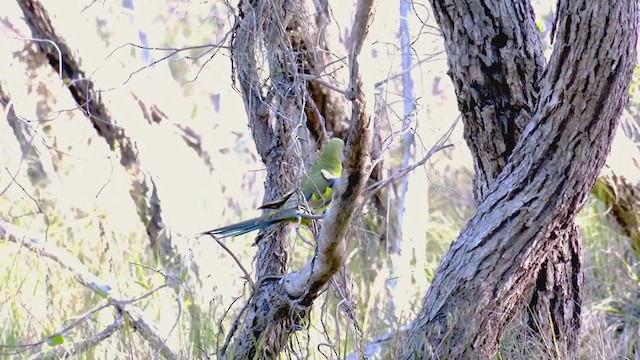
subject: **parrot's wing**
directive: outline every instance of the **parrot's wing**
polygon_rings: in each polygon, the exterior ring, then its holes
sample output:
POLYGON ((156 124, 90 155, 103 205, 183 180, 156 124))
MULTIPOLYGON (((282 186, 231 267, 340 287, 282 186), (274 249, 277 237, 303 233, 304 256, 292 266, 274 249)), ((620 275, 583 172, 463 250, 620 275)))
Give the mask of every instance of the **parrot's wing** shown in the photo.
POLYGON ((259 207, 256 209, 277 209, 282 207, 296 191, 292 190, 280 198, 273 201, 269 202, 263 204, 259 207))
POLYGON ((340 177, 340 175, 334 174, 333 175, 330 171, 323 169, 321 169, 320 172, 324 179, 331 183, 340 177))

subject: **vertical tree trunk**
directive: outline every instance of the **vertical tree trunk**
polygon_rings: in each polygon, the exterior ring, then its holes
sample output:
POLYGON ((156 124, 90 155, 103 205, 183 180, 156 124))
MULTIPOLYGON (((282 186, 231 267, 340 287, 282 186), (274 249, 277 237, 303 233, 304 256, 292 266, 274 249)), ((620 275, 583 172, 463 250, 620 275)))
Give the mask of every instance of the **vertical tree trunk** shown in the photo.
MULTIPOLYGON (((538 97, 539 80, 546 64, 533 12, 527 0, 510 3, 490 2, 482 12, 478 11, 482 6, 479 2, 463 3, 456 1, 442 2, 432 2, 436 18, 443 32, 451 70, 465 129, 464 136, 471 151, 475 167, 474 192, 477 205, 483 201, 489 188, 503 169, 521 133, 530 120, 538 97)), ((553 321, 549 326, 535 328, 542 337, 554 336, 545 329, 567 329, 569 338, 576 338, 580 328, 572 325, 579 323, 580 302, 573 300, 579 297, 581 282, 572 280, 578 276, 572 273, 557 272, 552 278, 541 272, 536 283, 535 296, 523 302, 522 306, 537 310, 526 312, 532 317, 527 321, 532 324, 544 319, 553 321), (568 302, 574 305, 572 311, 549 315, 560 308, 546 307, 550 304, 568 302), (572 314, 572 318, 567 320, 567 314, 572 314)), ((559 242, 567 241, 552 250, 555 258, 568 258, 580 260, 579 251, 579 238, 570 238, 578 233, 563 231, 553 235, 559 242)), ((550 263, 542 265, 541 269, 560 269, 550 263)), ((573 269, 565 266, 564 270, 573 269)))
MULTIPOLYGON (((368 177, 370 160, 369 151, 373 124, 366 110, 366 103, 358 66, 358 57, 372 17, 372 0, 361 0, 358 5, 349 54, 350 76, 350 91, 346 94, 352 102, 352 111, 342 177, 335 184, 332 205, 325 215, 323 225, 316 239, 316 250, 312 259, 298 271, 283 275, 288 264, 285 249, 286 225, 276 226, 258 234, 259 253, 256 262, 257 273, 256 286, 240 329, 230 345, 222 349, 223 356, 238 358, 275 358, 288 343, 290 335, 306 316, 306 311, 346 260, 346 235, 351 218, 368 177)), ((299 126, 305 127, 302 101, 308 97, 300 72, 304 73, 304 66, 299 62, 302 58, 291 47, 294 42, 290 37, 297 29, 292 26, 300 21, 299 1, 250 2, 242 0, 232 46, 234 63, 254 139, 267 171, 265 200, 269 201, 280 197, 298 185, 303 165, 300 156, 296 155, 295 129, 299 126)))
POLYGON ((576 296, 575 289, 563 287, 568 284, 579 287, 580 278, 564 275, 559 270, 579 271, 579 246, 573 220, 586 198, 606 158, 618 119, 628 97, 627 91, 636 58, 637 3, 632 0, 617 2, 606 7, 593 2, 572 2, 564 0, 558 3, 557 36, 551 60, 542 74, 541 54, 537 55, 539 44, 534 31, 533 15, 526 1, 506 2, 432 2, 445 36, 449 62, 461 109, 465 118, 465 135, 475 156, 476 197, 480 204, 477 213, 465 228, 444 259, 424 301, 423 309, 403 345, 402 359, 429 351, 443 358, 488 358, 494 356, 503 329, 521 307, 527 293, 539 282, 545 284, 538 289, 548 292, 549 279, 554 280, 553 292, 562 302, 562 306, 550 306, 557 320, 568 319, 555 329, 566 330, 576 316, 573 312, 580 303, 569 303, 576 296), (546 271, 540 272, 549 256, 559 262, 546 263, 546 271), (562 253, 563 247, 570 246, 572 250, 562 253), (548 276, 549 269, 554 269, 554 276, 548 276), (502 134, 514 134, 508 139, 502 134))
MULTIPOLYGON (((234 33, 232 49, 234 65, 244 100, 251 130, 259 153, 266 166, 265 201, 269 202, 279 198, 299 184, 297 169, 301 168, 300 157, 296 155, 294 137, 295 119, 303 119, 298 109, 303 109, 304 92, 294 74, 298 73, 299 59, 291 48, 289 23, 298 17, 299 1, 288 1, 286 7, 284 1, 262 2, 241 1, 239 5, 240 14, 234 33), (261 69, 268 72, 270 81, 261 81, 261 69), (260 59, 264 54, 269 54, 264 61, 260 59)), ((286 346, 288 338, 287 329, 299 322, 305 315, 304 311, 286 311, 290 308, 278 299, 281 287, 280 279, 284 276, 288 261, 286 247, 287 224, 281 224, 260 232, 256 240, 259 249, 256 261, 256 286, 238 334, 228 348, 222 350, 223 355, 235 358, 250 359, 276 356, 286 346)))

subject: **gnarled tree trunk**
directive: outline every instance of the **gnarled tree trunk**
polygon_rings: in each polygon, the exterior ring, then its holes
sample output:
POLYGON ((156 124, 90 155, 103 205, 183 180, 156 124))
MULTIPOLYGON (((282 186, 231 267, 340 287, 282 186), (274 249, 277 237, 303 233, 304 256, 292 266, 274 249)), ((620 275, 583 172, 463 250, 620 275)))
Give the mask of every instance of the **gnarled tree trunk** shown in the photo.
MULTIPOLYGON (((336 272, 340 270, 346 260, 346 235, 350 221, 370 172, 370 158, 368 153, 371 143, 373 121, 369 118, 358 61, 364 39, 367 33, 373 9, 371 0, 359 0, 349 48, 350 82, 349 91, 345 92, 352 104, 352 110, 341 179, 336 182, 331 208, 325 214, 324 223, 316 240, 316 250, 312 259, 298 271, 285 274, 288 263, 286 248, 286 224, 275 226, 259 233, 256 240, 259 247, 256 263, 256 284, 238 333, 221 350, 221 356, 245 359, 276 357, 287 345, 292 329, 300 328, 308 309, 336 272)), ((302 63, 309 54, 301 54, 302 48, 293 49, 293 45, 301 46, 299 29, 302 25, 299 0, 262 2, 240 1, 240 17, 235 29, 232 49, 234 63, 254 139, 259 153, 267 168, 265 200, 269 201, 281 197, 299 184, 302 167, 301 157, 296 155, 297 146, 295 129, 306 126, 303 101, 309 98, 305 73, 313 69, 302 63)))
POLYGON ((628 98, 627 91, 636 57, 637 4, 634 0, 621 1, 605 6, 595 2, 559 0, 554 51, 549 64, 545 66, 531 9, 527 1, 465 1, 431 1, 444 35, 449 63, 465 125, 465 136, 474 156, 476 173, 475 188, 478 211, 444 258, 424 301, 423 308, 403 344, 401 359, 432 354, 442 358, 488 358, 494 355, 503 330, 535 289, 532 306, 539 321, 543 312, 553 319, 549 330, 560 331, 560 339, 572 349, 578 325, 580 274, 579 245, 574 219, 585 200, 607 156, 620 113, 628 98))

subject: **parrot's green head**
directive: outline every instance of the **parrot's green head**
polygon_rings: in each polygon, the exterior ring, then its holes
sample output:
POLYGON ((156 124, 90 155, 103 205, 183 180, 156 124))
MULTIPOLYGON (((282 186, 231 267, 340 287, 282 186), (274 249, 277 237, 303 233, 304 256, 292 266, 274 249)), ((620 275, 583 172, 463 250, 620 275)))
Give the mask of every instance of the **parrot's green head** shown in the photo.
POLYGON ((327 171, 335 176, 339 177, 342 171, 342 156, 343 152, 344 144, 343 140, 339 138, 332 138, 327 144, 322 151, 319 159, 317 163, 321 164, 321 168, 327 171))

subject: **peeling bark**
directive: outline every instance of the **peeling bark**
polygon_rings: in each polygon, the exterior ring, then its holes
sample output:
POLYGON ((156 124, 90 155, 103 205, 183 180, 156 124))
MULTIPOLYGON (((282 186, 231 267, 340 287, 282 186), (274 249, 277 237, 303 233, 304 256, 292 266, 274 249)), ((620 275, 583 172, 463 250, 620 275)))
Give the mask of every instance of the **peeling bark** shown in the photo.
MULTIPOLYGON (((443 2, 432 1, 441 22, 448 22, 456 31, 451 36, 469 40, 459 48, 447 43, 449 55, 460 53, 461 61, 450 60, 454 76, 458 70, 467 72, 465 84, 454 81, 465 117, 485 114, 464 107, 470 93, 491 94, 483 85, 495 82, 524 89, 515 96, 491 104, 484 110, 495 119, 513 121, 504 125, 505 133, 522 133, 516 145, 508 142, 488 143, 480 150, 498 154, 511 153, 501 171, 493 172, 495 165, 480 163, 474 164, 481 175, 495 179, 485 190, 479 185, 476 195, 480 203, 477 213, 464 229, 443 260, 424 301, 423 308, 402 346, 401 359, 432 351, 440 358, 488 358, 494 356, 503 329, 521 307, 526 295, 540 277, 542 267, 551 252, 561 250, 561 239, 575 240, 574 219, 587 197, 606 158, 620 114, 628 98, 627 91, 636 58, 637 2, 628 0, 604 7, 597 3, 560 1, 558 5, 557 35, 552 58, 539 79, 539 96, 526 92, 527 81, 534 82, 539 74, 519 65, 522 60, 490 61, 496 55, 515 55, 515 50, 504 47, 512 42, 525 43, 522 33, 503 26, 500 32, 484 35, 483 31, 467 33, 457 26, 466 20, 449 17, 446 11, 458 10, 467 3, 445 9, 443 2), (521 82, 500 81, 494 70, 504 68, 512 71, 521 82), (475 63, 464 54, 474 54, 489 61, 474 70, 467 65, 475 63), (508 101, 516 101, 503 112, 509 116, 503 118, 494 112, 508 101), (474 43, 484 44, 486 52, 475 52, 474 43)), ((483 25, 486 20, 482 15, 500 9, 501 18, 525 16, 524 21, 512 25, 518 27, 534 27, 527 3, 513 2, 479 2, 471 2, 468 20, 483 25)), ((482 122, 467 120, 465 125, 476 127, 479 132, 485 131, 482 122)), ((558 296, 566 302, 573 294, 570 290, 567 296, 558 296)), ((572 268, 575 257, 570 252, 568 257, 572 268)), ((566 309, 557 313, 574 317, 566 309)), ((562 277, 562 283, 571 282, 571 278, 562 277)), ((554 253, 558 260, 562 253, 554 253)))
MULTIPOLYGON (((283 1, 263 2, 241 1, 239 5, 240 15, 235 26, 232 47, 234 67, 243 97, 251 131, 259 154, 267 169, 264 202, 271 202, 279 198, 299 184, 302 163, 294 150, 294 119, 300 119, 300 113, 297 109, 303 108, 299 102, 301 85, 296 75, 298 67, 289 41, 288 23, 294 19, 298 1, 289 1, 286 8, 283 1), (265 82, 261 80, 260 69, 268 69, 270 80, 265 82), (273 55, 261 61, 260 53, 273 55)), ((305 313, 291 309, 290 304, 282 298, 280 279, 284 276, 288 259, 286 249, 287 224, 279 224, 260 232, 257 237, 258 252, 256 262, 256 286, 241 327, 228 348, 222 348, 221 355, 229 357, 250 359, 275 357, 286 346, 289 334, 286 330, 301 320, 305 313)))

